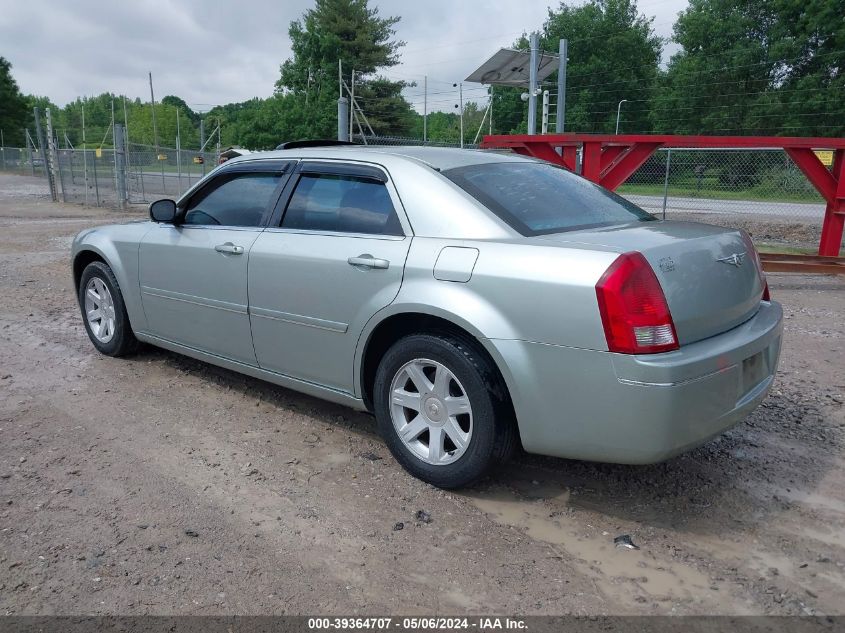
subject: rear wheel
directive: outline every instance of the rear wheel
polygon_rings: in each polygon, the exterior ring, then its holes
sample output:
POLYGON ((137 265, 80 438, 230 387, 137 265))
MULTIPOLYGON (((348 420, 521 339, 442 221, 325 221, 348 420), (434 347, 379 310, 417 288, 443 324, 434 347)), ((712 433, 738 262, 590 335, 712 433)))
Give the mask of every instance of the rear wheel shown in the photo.
POLYGON ((396 459, 411 473, 421 479, 442 488, 455 488, 469 485, 488 472, 491 466, 509 458, 515 444, 516 434, 505 391, 495 368, 471 343, 449 336, 411 335, 396 342, 384 356, 377 371, 374 388, 374 407, 380 431, 396 459))
POLYGON ((136 351, 139 343, 133 334, 118 283, 111 270, 104 262, 96 261, 85 267, 80 279, 78 297, 86 330, 93 345, 103 354, 113 356, 122 356, 136 351))

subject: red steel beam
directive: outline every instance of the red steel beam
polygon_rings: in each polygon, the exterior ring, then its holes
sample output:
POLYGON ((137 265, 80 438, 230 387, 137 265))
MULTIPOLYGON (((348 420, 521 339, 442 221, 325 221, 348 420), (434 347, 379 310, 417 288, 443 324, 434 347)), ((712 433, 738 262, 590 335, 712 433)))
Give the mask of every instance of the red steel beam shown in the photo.
POLYGON ((683 148, 780 148, 790 147, 814 149, 845 149, 845 138, 803 137, 722 136, 680 135, 613 135, 591 134, 546 134, 544 135, 489 135, 484 137, 482 147, 488 148, 499 147, 510 147, 523 144, 525 141, 544 142, 554 147, 569 145, 579 146, 586 141, 597 141, 607 145, 631 145, 637 142, 655 142, 664 147, 683 148))
POLYGON ((637 142, 625 154, 602 175, 599 184, 610 190, 614 190, 636 171, 653 153, 661 145, 658 143, 637 142))

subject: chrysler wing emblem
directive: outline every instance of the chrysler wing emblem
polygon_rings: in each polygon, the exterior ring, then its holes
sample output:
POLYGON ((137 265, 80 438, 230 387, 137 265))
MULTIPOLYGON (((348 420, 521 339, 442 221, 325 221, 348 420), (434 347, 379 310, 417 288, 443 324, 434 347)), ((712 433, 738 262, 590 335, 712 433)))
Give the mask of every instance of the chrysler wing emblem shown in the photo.
POLYGON ((745 251, 740 253, 734 253, 729 256, 722 258, 718 258, 716 261, 728 264, 739 268, 742 264, 746 255, 745 251))

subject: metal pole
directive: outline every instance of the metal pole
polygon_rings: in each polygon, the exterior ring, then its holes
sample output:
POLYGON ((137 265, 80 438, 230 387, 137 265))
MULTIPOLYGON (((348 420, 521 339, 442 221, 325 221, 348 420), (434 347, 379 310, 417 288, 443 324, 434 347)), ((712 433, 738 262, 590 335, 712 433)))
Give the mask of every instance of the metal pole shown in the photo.
POLYGON ((459 92, 460 114, 460 148, 464 149, 464 111, 462 95, 462 83, 459 83, 459 92))
POLYGON ((85 206, 89 204, 88 198, 89 186, 87 164, 87 155, 86 136, 85 119, 84 102, 82 105, 82 134, 83 152, 84 174, 85 200, 85 206))
POLYGON ((48 182, 48 185, 53 201, 57 201, 57 194, 55 190, 55 186, 52 181, 47 162, 47 153, 45 150, 45 144, 41 126, 39 111, 37 107, 33 109, 35 121, 37 139, 39 147, 39 154, 41 158, 44 175, 48 182))
POLYGON ((5 151, 4 130, 0 129, 0 151, 2 154, 2 169, 5 170, 6 166, 5 151))
POLYGON ((202 174, 204 178, 206 171, 204 152, 205 146, 205 138, 204 119, 200 118, 200 127, 199 131, 200 137, 200 156, 202 160, 202 174))
POLYGON ((548 130, 549 106, 550 94, 548 90, 544 90, 543 93, 542 109, 541 132, 542 134, 546 134, 548 130))
POLYGON ((493 96, 494 96, 492 84, 489 89, 490 96, 489 109, 488 130, 488 134, 492 135, 492 130, 493 108, 493 96))
MULTIPOLYGON (((351 139, 353 132, 353 123, 352 112, 355 108, 355 100, 354 96, 355 92, 355 71, 353 67, 351 77, 350 99, 351 103, 351 110, 349 118, 349 136, 351 139)), ((360 129, 360 122, 359 127, 360 129)))
POLYGON ((112 97, 111 102, 111 127, 113 138, 113 147, 112 151, 113 155, 113 183, 115 192, 117 193, 119 188, 117 170, 117 166, 116 145, 117 147, 115 124, 115 117, 114 100, 112 97))
POLYGON ((621 107, 622 103, 627 102, 627 99, 623 99, 619 102, 617 110, 616 125, 615 134, 617 134, 618 136, 619 130, 620 119, 621 107))
POLYGON ((349 138, 347 123, 349 116, 349 101, 344 97, 342 96, 338 98, 337 105, 337 137, 339 141, 348 142, 349 138))
POLYGON ((30 166, 31 176, 35 177, 34 160, 33 156, 34 152, 34 145, 32 141, 31 136, 28 129, 25 129, 25 138, 26 142, 29 161, 30 166))
POLYGON ((177 154, 176 158, 177 162, 177 173, 179 192, 181 196, 182 191, 181 156, 180 121, 179 110, 177 106, 176 115, 176 150, 177 154))
POLYGON ((95 188, 96 206, 99 207, 100 205, 99 190, 97 168, 97 159, 96 154, 92 160, 93 176, 95 188))
POLYGON ((423 142, 426 143, 427 141, 427 75, 424 75, 424 103, 423 126, 423 142))
POLYGON ((54 197, 54 201, 58 201, 58 188, 56 180, 56 171, 59 171, 59 181, 62 191, 62 201, 66 202, 63 179, 54 135, 51 112, 50 108, 45 109, 47 128, 47 138, 49 157, 49 170, 51 187, 54 197))
POLYGON ((166 193, 166 189, 164 171, 164 162, 159 159, 159 140, 157 130, 155 103, 151 72, 149 72, 149 79, 151 98, 152 116, 152 120, 154 136, 154 142, 156 154, 156 160, 158 160, 161 165, 162 187, 164 193, 166 193))
POLYGON ((114 149, 118 202, 121 209, 125 208, 127 199, 126 176, 126 165, 125 158, 126 152, 124 130, 122 125, 116 123, 114 133, 115 145, 114 149))
POLYGON ((530 43, 530 58, 529 81, 528 94, 529 92, 528 107, 528 135, 536 134, 536 110, 537 74, 539 39, 539 34, 535 32, 530 35, 529 41, 530 43))
POLYGON ((555 128, 557 133, 563 133, 565 129, 566 89, 567 60, 568 48, 568 41, 565 39, 561 39, 559 45, 558 89, 556 109, 556 123, 555 128))
POLYGON ((664 186, 664 191, 662 211, 662 216, 664 221, 666 218, 666 212, 668 192, 669 177, 670 173, 671 153, 671 147, 667 151, 667 158, 665 171, 664 186))

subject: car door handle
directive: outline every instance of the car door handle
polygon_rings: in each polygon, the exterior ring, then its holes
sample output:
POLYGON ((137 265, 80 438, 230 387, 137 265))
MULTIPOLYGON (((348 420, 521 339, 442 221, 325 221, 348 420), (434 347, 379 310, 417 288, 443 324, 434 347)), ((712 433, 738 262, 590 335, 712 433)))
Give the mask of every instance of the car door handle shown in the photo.
POLYGON ((347 260, 350 265, 358 267, 374 269, 389 269, 389 260, 376 258, 369 254, 363 254, 356 257, 351 257, 347 260))
POLYGON ((227 243, 216 245, 214 250, 221 253, 238 254, 244 254, 244 246, 235 245, 230 242, 225 242, 227 243))

